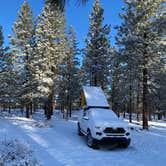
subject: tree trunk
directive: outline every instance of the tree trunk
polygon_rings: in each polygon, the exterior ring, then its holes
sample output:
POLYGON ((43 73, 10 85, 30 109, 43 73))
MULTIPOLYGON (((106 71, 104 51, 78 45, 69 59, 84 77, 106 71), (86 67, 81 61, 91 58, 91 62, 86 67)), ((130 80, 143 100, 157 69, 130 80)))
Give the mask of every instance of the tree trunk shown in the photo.
POLYGON ((46 107, 46 101, 44 104, 44 113, 46 118, 47 112, 47 107, 46 109, 47 105, 46 107))
POLYGON ((147 98, 148 90, 148 86, 147 82, 148 78, 147 68, 145 67, 144 66, 143 73, 143 129, 148 129, 148 115, 147 108, 148 110, 147 105, 147 98))
POLYGON ((126 116, 126 104, 124 104, 124 106, 123 117, 125 120, 126 116))
POLYGON ((3 104, 3 112, 5 112, 6 111, 5 104, 3 104))
POLYGON ((47 100, 45 103, 45 115, 48 121, 49 119, 50 121, 51 117, 50 104, 49 102, 51 101, 47 100))
MULTIPOLYGON (((148 97, 147 99, 148 93, 148 70, 147 68, 148 60, 147 56, 148 58, 147 49, 148 46, 145 42, 144 47, 145 45, 144 49, 143 60, 144 61, 143 64, 143 129, 148 129, 148 105, 147 101, 148 103, 148 97)), ((144 33, 144 38, 146 42, 147 35, 148 34, 144 33)))
POLYGON ((114 95, 115 91, 114 80, 112 83, 112 91, 111 96, 112 100, 111 98, 112 108, 112 110, 115 111, 114 106, 115 106, 114 101, 114 95))
POLYGON ((8 113, 10 114, 11 112, 11 107, 9 103, 8 113))
POLYGON ((143 103, 142 101, 143 107, 142 105, 143 109, 142 107, 143 111, 143 129, 148 129, 148 105, 147 101, 148 103, 148 97, 147 99, 148 93, 148 67, 147 69, 148 61, 148 57, 147 48, 148 46, 146 42, 147 34, 145 31, 144 35, 144 39, 145 41, 144 46, 143 61, 143 71, 142 69, 143 77, 143 103))
POLYGON ((66 103, 66 120, 68 120, 69 114, 69 100, 70 98, 69 93, 69 89, 67 89, 66 103))
POLYGON ((72 109, 72 101, 70 99, 69 104, 69 117, 71 117, 72 109))
POLYGON ((129 122, 132 123, 132 86, 130 84, 129 93, 129 122))
POLYGON ((151 115, 152 117, 151 108, 152 110, 151 105, 151 104, 149 102, 148 109, 148 120, 151 121, 152 120, 151 115))
POLYGON ((65 117, 65 110, 64 106, 65 105, 61 106, 61 110, 63 115, 63 120, 65 117))
POLYGON ((97 86, 97 76, 95 74, 94 79, 94 85, 92 86, 97 86))
POLYGON ((54 92, 55 94, 54 87, 54 83, 51 88, 50 102, 50 112, 52 117, 54 109, 55 104, 54 99, 54 92))
POLYGON ((50 90, 50 93, 46 102, 45 103, 45 107, 44 105, 45 111, 45 115, 48 121, 49 119, 50 121, 52 114, 53 116, 54 104, 54 84, 53 84, 50 90))
POLYGON ((33 103, 33 112, 36 112, 38 105, 36 101, 34 102, 33 103))
POLYGON ((162 117, 160 113, 156 114, 158 115, 158 120, 161 120, 161 116, 162 117))
POLYGON ((30 106, 26 105, 26 118, 27 118, 31 117, 29 115, 29 107, 30 106))
POLYGON ((33 110, 32 100, 29 105, 29 118, 32 119, 32 108, 33 110))
POLYGON ((137 103, 136 107, 137 111, 137 120, 139 123, 140 119, 140 103, 141 105, 140 98, 140 84, 138 84, 137 98, 137 103))

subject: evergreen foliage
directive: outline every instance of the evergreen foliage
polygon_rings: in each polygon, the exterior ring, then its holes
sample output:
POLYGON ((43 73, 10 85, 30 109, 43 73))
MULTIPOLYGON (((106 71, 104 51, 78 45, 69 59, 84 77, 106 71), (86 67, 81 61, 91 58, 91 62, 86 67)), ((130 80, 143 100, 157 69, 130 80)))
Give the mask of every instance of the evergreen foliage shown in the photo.
MULTIPOLYGON (((58 5, 59 9, 64 10, 65 5, 67 1, 68 0, 46 0, 46 3, 51 3, 51 5, 55 7, 55 10, 58 5)), ((84 4, 89 0, 76 0, 76 4, 84 4)))
POLYGON ((124 13, 119 16, 124 20, 121 26, 117 27, 118 31, 117 43, 120 49, 119 51, 118 64, 117 70, 119 70, 119 74, 123 83, 124 89, 128 91, 128 93, 126 92, 124 93, 129 94, 129 111, 131 116, 133 107, 133 103, 135 100, 135 96, 137 96, 137 103, 139 100, 140 95, 141 97, 142 108, 143 114, 143 128, 148 130, 148 110, 150 110, 149 105, 150 101, 149 100, 150 95, 151 97, 151 92, 157 90, 153 85, 153 80, 155 80, 155 73, 161 73, 163 67, 162 63, 162 59, 164 55, 164 48, 162 42, 161 44, 162 38, 158 32, 158 28, 156 23, 160 19, 165 8, 164 1, 162 0, 155 1, 153 0, 148 1, 136 0, 131 1, 125 0, 126 8, 123 9, 124 13))
POLYGON ((11 43, 13 46, 13 52, 15 56, 15 64, 19 73, 21 77, 20 82, 19 80, 20 92, 20 96, 21 96, 20 100, 22 103, 22 105, 26 106, 26 117, 30 118, 32 113, 33 89, 33 75, 31 63, 32 57, 32 50, 33 52, 32 45, 32 41, 34 33, 34 21, 32 11, 27 1, 25 1, 20 10, 18 13, 18 19, 13 26, 13 31, 14 35, 10 37, 11 43))
POLYGON ((90 24, 89 28, 88 37, 86 40, 86 47, 84 51, 85 56, 83 62, 83 67, 85 72, 85 76, 87 80, 88 83, 93 86, 102 86, 102 88, 106 89, 107 84, 108 86, 109 78, 109 74, 110 52, 110 43, 109 39, 110 27, 109 25, 103 25, 104 16, 103 18, 104 11, 101 7, 100 2, 99 0, 96 0, 93 6, 93 8, 92 12, 90 16, 90 24))
MULTIPOLYGON (((125 0, 125 6, 120 16, 122 23, 116 27, 118 32, 116 38, 116 48, 110 48, 110 25, 103 25, 104 17, 104 10, 100 4, 100 0, 95 0, 90 18, 89 32, 85 41, 86 47, 83 51, 84 56, 83 61, 79 54, 78 44, 74 30, 71 26, 66 32, 66 23, 64 7, 66 2, 65 0, 60 1, 47 0, 41 14, 34 21, 32 10, 26 0, 18 13, 18 18, 13 27, 13 36, 10 36, 12 47, 10 51, 8 47, 4 47, 4 41, 2 29, 0 25, 0 107, 5 110, 8 106, 9 113, 11 107, 26 107, 26 117, 31 118, 33 112, 38 106, 44 107, 46 118, 50 119, 55 107, 62 110, 66 110, 66 118, 71 117, 71 111, 79 106, 81 90, 82 85, 101 86, 105 91, 112 102, 112 108, 119 116, 122 111, 129 113, 130 122, 132 122, 132 113, 137 113, 137 121, 143 114, 143 129, 148 129, 148 120, 151 120, 151 113, 158 111, 160 112, 166 109, 166 105, 165 101, 166 95, 166 20, 166 5, 164 0, 125 0)), ((77 1, 79 2, 87 2, 86 1, 77 1)))
POLYGON ((50 119, 54 106, 54 100, 55 86, 57 79, 58 70, 58 66, 62 61, 66 55, 65 50, 66 41, 65 28, 65 19, 64 12, 60 12, 58 6, 56 9, 52 7, 50 3, 46 3, 41 16, 38 17, 37 23, 35 31, 35 41, 34 58, 34 62, 36 79, 38 86, 38 91, 41 97, 44 97, 45 103, 45 112, 48 119, 50 119))
POLYGON ((71 116, 71 111, 74 106, 77 106, 78 109, 80 95, 81 91, 81 87, 79 71, 80 66, 79 61, 78 54, 79 56, 79 51, 77 45, 78 44, 76 38, 75 33, 73 27, 70 26, 67 35, 68 35, 66 48, 66 56, 62 63, 60 64, 59 79, 59 87, 58 85, 59 91, 59 100, 61 107, 62 110, 66 109, 67 111, 67 117, 70 116, 71 116))

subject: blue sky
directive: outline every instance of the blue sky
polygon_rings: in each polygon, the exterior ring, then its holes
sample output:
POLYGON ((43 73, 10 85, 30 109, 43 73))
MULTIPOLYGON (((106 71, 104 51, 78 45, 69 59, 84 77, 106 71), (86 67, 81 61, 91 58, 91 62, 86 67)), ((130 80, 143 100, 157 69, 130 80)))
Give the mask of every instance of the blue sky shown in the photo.
MULTIPOLYGON (((84 47, 85 45, 83 41, 83 39, 87 37, 86 36, 88 31, 89 21, 89 16, 91 12, 92 8, 92 3, 93 5, 94 0, 89 0, 89 2, 84 6, 78 6, 74 5, 74 0, 73 0, 69 2, 71 3, 67 3, 66 8, 67 24, 73 26, 75 30, 79 44, 80 47, 84 47)), ((17 13, 24 1, 25 0, 6 0, 1 2, 0 9, 0 23, 3 27, 3 31, 5 39, 5 45, 8 45, 9 41, 8 36, 10 34, 12 34, 12 27, 13 23, 17 20, 17 13)), ((114 42, 114 36, 116 35, 116 31, 113 28, 115 25, 120 24, 121 19, 120 21, 118 14, 120 11, 121 13, 121 8, 124 4, 123 5, 123 0, 101 0, 101 4, 105 11, 104 16, 105 18, 104 23, 109 24, 111 24, 112 28, 111 33, 111 43, 113 46, 114 42)), ((28 0, 29 3, 34 13, 35 18, 40 13, 44 4, 44 0, 28 0)))

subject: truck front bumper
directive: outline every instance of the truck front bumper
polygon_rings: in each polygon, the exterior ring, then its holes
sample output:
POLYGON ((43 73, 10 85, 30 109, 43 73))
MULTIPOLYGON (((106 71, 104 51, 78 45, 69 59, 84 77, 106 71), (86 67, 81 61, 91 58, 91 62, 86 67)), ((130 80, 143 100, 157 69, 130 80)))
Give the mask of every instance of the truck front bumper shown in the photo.
POLYGON ((100 140, 96 140, 98 143, 103 144, 128 144, 129 145, 131 141, 131 139, 130 138, 120 137, 105 137, 100 140))

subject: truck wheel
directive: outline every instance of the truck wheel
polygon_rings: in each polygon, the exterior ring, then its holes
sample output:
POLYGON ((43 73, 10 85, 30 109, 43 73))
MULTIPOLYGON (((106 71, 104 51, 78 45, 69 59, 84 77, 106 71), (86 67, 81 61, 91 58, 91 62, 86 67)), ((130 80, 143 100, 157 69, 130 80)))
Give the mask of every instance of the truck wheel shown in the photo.
POLYGON ((77 127, 78 131, 78 135, 81 136, 83 136, 83 132, 82 134, 81 129, 79 123, 78 123, 77 127))
POLYGON ((93 138, 90 131, 88 131, 87 136, 87 145, 92 148, 95 149, 97 149, 98 148, 96 140, 93 138))

